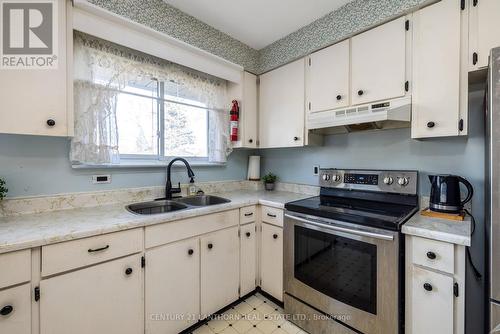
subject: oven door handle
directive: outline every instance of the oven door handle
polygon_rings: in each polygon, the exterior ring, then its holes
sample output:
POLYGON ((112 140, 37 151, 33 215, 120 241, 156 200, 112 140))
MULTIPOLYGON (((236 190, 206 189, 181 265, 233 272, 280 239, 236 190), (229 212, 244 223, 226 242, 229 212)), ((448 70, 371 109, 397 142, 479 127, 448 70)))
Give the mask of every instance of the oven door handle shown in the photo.
POLYGON ((390 241, 394 240, 393 235, 389 235, 366 231, 351 229, 344 227, 329 224, 325 224, 319 223, 309 220, 295 216, 290 215, 285 213, 285 217, 308 224, 318 227, 327 229, 339 232, 342 232, 361 236, 370 237, 378 239, 390 241))

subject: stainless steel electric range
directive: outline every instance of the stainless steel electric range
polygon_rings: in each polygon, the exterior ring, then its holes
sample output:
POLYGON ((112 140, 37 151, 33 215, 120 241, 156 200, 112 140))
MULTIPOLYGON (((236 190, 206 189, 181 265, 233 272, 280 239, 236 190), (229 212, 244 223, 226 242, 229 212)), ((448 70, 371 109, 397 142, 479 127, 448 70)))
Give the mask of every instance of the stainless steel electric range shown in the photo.
POLYGON ((311 333, 339 333, 390 334, 403 332, 404 280, 404 239, 401 234, 401 227, 418 209, 417 183, 418 173, 414 171, 388 171, 320 169, 320 196, 292 202, 286 204, 284 232, 284 300, 286 313, 294 315, 290 320, 311 333))

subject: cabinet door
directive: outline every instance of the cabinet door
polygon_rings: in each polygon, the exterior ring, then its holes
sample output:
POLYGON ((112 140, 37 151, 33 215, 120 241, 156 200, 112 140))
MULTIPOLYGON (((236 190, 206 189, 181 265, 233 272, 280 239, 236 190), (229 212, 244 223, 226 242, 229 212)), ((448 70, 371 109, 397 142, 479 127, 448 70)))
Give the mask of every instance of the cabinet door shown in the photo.
POLYGON ((304 124, 305 112, 304 108, 305 92, 305 79, 304 58, 296 61, 264 74, 260 76, 259 97, 259 139, 261 148, 283 147, 304 146, 304 124))
POLYGON ((205 316, 210 315, 238 299, 239 275, 239 246, 238 227, 233 227, 206 235, 201 238, 201 314, 205 316))
POLYGON ((453 277, 426 270, 417 266, 413 266, 412 271, 411 287, 412 291, 411 300, 411 317, 409 325, 413 334, 437 333, 442 334, 453 334, 453 315, 454 311, 453 294, 453 277))
POLYGON ((256 256, 257 252, 256 245, 256 224, 254 223, 241 226, 240 231, 240 296, 247 294, 254 290, 256 286, 256 267, 257 261, 256 256))
POLYGON ((458 129, 460 112, 460 7, 455 0, 444 0, 417 11, 413 16, 413 83, 412 106, 412 138, 448 136, 459 135, 458 129))
MULTIPOLYGON (((57 60, 59 65, 54 69, 0 69, 0 133, 28 134, 37 135, 68 136, 68 108, 69 104, 67 98, 68 83, 67 76, 67 60, 66 1, 55 0, 54 3, 57 9, 56 17, 58 29, 57 42, 53 45, 58 48, 57 60), (49 127, 47 120, 55 120, 55 125, 49 127)), ((67 37, 72 39, 72 33, 67 37)))
POLYGON ((70 332, 74 334, 105 333, 138 334, 143 333, 144 329, 143 304, 143 290, 141 260, 140 254, 127 257, 47 279, 41 281, 40 318, 41 334, 66 334, 70 332))
POLYGON ((282 228, 263 223, 262 228, 261 255, 261 289, 281 301, 283 300, 283 232, 282 228))
POLYGON ((492 48, 500 47, 500 21, 499 17, 500 9, 500 1, 496 0, 478 0, 476 6, 473 1, 472 4, 470 14, 471 14, 470 25, 470 44, 471 50, 469 59, 470 67, 473 70, 489 66, 488 65, 489 53, 492 48), (474 53, 477 53, 477 63, 474 65, 474 53))
POLYGON ((31 334, 31 284, 25 284, 20 286, 0 291, 0 309, 2 313, 0 315, 0 333, 17 334, 31 334))
POLYGON ((243 80, 243 100, 242 113, 243 137, 241 138, 243 147, 256 148, 258 139, 257 132, 258 125, 257 122, 257 77, 250 73, 244 71, 243 80))
POLYGON ((199 238, 193 238, 166 245, 146 252, 146 259, 147 263, 145 277, 145 286, 146 334, 169 333, 177 333, 197 322, 200 311, 200 272, 199 267, 200 263, 199 238))
POLYGON ((308 111, 315 112, 349 106, 349 82, 350 56, 349 45, 350 41, 346 40, 310 55, 307 70, 307 81, 306 81, 308 101, 308 111))
POLYGON ((351 41, 351 49, 352 79, 351 94, 352 104, 356 105, 403 96, 405 95, 406 43, 405 17, 402 17, 361 34, 353 37, 351 41))

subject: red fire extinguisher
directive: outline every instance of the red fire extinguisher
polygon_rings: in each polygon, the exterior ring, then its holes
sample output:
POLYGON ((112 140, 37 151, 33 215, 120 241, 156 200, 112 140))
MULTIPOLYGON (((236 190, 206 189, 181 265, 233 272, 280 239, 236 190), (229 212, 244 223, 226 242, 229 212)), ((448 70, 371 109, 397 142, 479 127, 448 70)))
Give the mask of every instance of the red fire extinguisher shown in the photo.
POLYGON ((233 100, 232 103, 232 107, 230 113, 230 140, 234 142, 239 140, 238 139, 238 132, 239 112, 239 105, 237 100, 233 100))

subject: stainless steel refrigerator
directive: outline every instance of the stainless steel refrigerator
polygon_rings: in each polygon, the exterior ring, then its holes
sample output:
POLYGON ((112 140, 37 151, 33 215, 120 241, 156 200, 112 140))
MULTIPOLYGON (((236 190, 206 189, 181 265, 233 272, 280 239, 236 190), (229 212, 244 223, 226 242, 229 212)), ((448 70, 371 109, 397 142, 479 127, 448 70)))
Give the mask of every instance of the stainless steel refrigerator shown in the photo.
POLYGON ((490 61, 488 73, 487 92, 486 121, 486 164, 487 168, 486 173, 486 210, 487 236, 489 240, 490 283, 489 286, 490 329, 491 333, 500 333, 500 47, 492 50, 490 56, 490 61))

